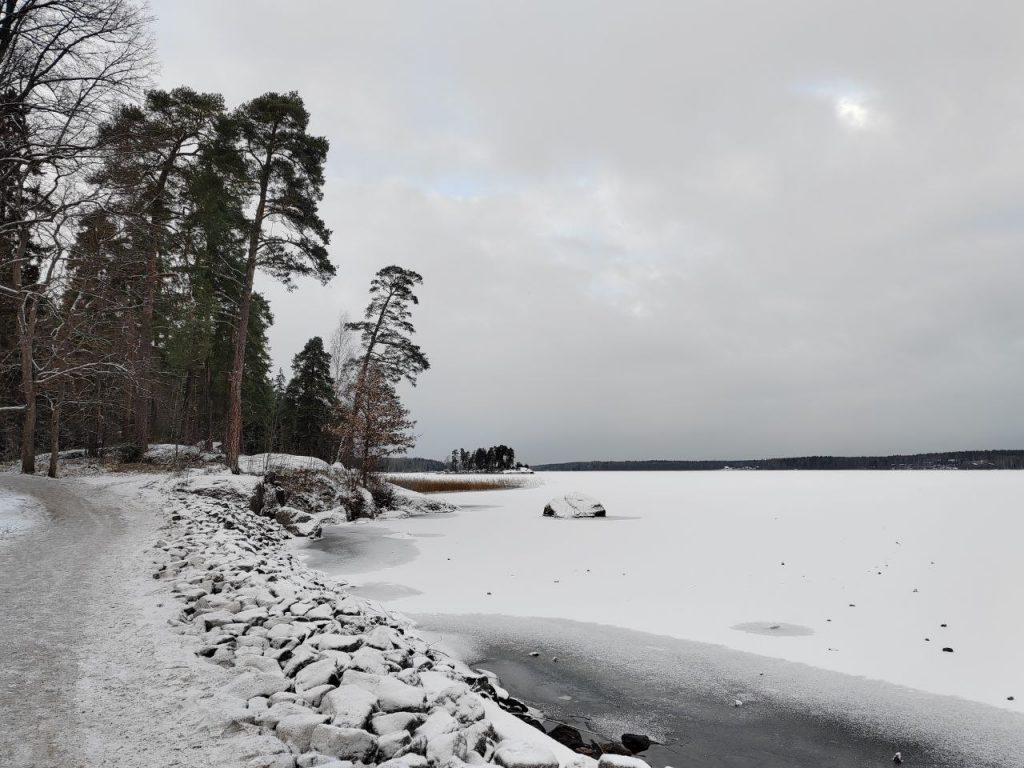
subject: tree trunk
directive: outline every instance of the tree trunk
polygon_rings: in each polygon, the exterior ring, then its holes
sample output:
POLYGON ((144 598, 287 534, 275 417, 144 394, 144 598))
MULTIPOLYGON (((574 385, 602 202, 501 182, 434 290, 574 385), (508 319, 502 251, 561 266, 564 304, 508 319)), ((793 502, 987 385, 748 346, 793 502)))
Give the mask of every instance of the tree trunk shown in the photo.
POLYGON ((22 424, 21 459, 21 474, 35 474, 35 442, 36 408, 34 382, 31 377, 31 357, 29 357, 28 374, 26 375, 26 366, 24 362, 25 355, 23 350, 22 355, 22 385, 26 401, 22 424))
POLYGON ((47 473, 50 478, 56 478, 58 473, 59 435, 61 402, 62 398, 59 392, 51 403, 50 444, 50 455, 48 471, 47 473))
POLYGON ((102 439, 103 429, 103 398, 102 379, 98 374, 95 378, 95 392, 96 402, 94 412, 94 423, 92 432, 90 434, 87 449, 87 455, 94 458, 100 457, 101 453, 103 438, 102 439))
MULTIPOLYGON (((22 392, 25 403, 22 425, 21 446, 21 473, 26 474, 35 474, 36 388, 33 361, 33 350, 37 311, 37 303, 33 296, 25 295, 17 309, 17 324, 20 368, 22 392)), ((23 226, 20 231, 18 244, 12 267, 13 288, 20 294, 22 290, 22 268, 28 244, 28 229, 23 226)))
POLYGON ((205 451, 213 451, 213 411, 211 401, 211 370, 208 360, 204 365, 204 386, 205 396, 203 400, 205 409, 206 422, 206 426, 205 451))
POLYGON ((194 420, 192 416, 193 406, 193 394, 195 374, 194 366, 189 365, 186 372, 186 376, 183 388, 182 402, 178 429, 181 441, 186 444, 192 444, 195 440, 194 420))
POLYGON ((139 352, 138 373, 139 377, 132 405, 133 417, 133 440, 143 454, 148 448, 150 436, 153 362, 153 325, 158 275, 158 248, 151 248, 148 256, 145 289, 139 328, 139 352))
POLYGON ((247 265, 234 338, 234 351, 229 383, 229 394, 227 420, 224 443, 225 461, 227 466, 233 474, 240 474, 238 459, 240 455, 242 424, 241 402, 247 334, 257 256, 265 210, 272 152, 268 151, 268 156, 261 179, 259 198, 249 238, 247 265))
POLYGON ((150 241, 147 257, 147 265, 144 296, 139 333, 140 366, 141 378, 133 407, 135 412, 134 438, 143 453, 148 450, 151 433, 152 388, 154 367, 153 362, 153 350, 155 305, 158 285, 160 242, 158 234, 164 226, 164 210, 163 197, 169 177, 180 152, 182 141, 178 141, 172 148, 164 162, 157 180, 150 208, 148 237, 150 241))

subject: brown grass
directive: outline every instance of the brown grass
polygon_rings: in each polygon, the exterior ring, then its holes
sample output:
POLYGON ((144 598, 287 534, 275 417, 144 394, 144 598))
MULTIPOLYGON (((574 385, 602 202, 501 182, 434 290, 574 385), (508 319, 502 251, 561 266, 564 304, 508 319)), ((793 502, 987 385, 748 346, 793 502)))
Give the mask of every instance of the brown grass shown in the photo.
POLYGON ((439 475, 391 474, 387 476, 388 482, 406 489, 425 494, 500 490, 520 488, 530 485, 530 475, 475 475, 469 474, 439 475))

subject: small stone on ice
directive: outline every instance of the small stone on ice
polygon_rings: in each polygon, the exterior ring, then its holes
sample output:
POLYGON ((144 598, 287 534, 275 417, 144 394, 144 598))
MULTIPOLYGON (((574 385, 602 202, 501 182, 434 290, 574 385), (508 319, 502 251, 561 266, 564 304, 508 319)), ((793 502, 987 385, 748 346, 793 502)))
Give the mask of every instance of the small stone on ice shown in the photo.
POLYGON ((528 654, 532 657, 539 657, 539 652, 533 651, 535 652, 531 652, 528 654))
POLYGON ((741 707, 743 706, 743 702, 741 700, 737 699, 735 699, 733 705, 735 707, 741 707))
POLYGON ((952 653, 954 652, 953 648, 949 647, 943 647, 942 650, 943 652, 952 653))

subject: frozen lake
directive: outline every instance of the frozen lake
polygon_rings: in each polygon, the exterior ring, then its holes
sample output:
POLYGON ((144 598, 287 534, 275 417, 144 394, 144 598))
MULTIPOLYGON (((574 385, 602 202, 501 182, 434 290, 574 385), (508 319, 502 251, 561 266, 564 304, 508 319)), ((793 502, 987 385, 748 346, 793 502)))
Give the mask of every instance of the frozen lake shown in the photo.
MULTIPOLYGON (((448 498, 463 508, 456 514, 343 525, 322 542, 299 545, 309 564, 350 581, 361 592, 408 614, 472 614, 478 631, 482 616, 538 617, 612 626, 795 663, 784 669, 793 694, 818 700, 821 686, 836 688, 834 699, 846 696, 841 690, 847 675, 965 700, 963 715, 978 724, 986 720, 1018 746, 1024 729, 1024 634, 1022 542, 1024 538, 1024 473, 1012 472, 738 472, 542 473, 539 488, 452 494, 448 498), (576 490, 601 500, 609 511, 607 519, 557 520, 540 516, 547 499, 576 490), (800 675, 802 665, 842 675, 800 675)), ((938 698, 912 703, 893 693, 893 709, 915 706, 917 721, 925 723, 938 698)), ((940 705, 952 723, 960 716, 953 699, 940 705)))
POLYGON ((381 550, 357 561, 314 559, 312 563, 385 595, 400 591, 394 605, 409 613, 487 613, 574 619, 706 642, 969 699, 1024 712, 1024 613, 1019 607, 1024 599, 1024 472, 657 472, 653 473, 543 473, 540 488, 449 495, 463 510, 455 515, 385 521, 355 526, 381 550), (540 517, 546 499, 575 489, 603 500, 610 516, 602 520, 553 520, 540 517), (379 555, 385 556, 384 568, 372 568, 379 555))

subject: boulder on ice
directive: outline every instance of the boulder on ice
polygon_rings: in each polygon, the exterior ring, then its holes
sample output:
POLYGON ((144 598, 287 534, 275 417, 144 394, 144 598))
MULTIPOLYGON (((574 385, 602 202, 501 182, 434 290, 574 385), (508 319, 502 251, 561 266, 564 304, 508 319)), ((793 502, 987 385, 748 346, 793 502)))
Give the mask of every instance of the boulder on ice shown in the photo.
POLYGON ((580 493, 571 493, 551 499, 544 508, 543 515, 548 517, 569 518, 594 517, 603 517, 607 514, 604 506, 595 499, 580 493))

